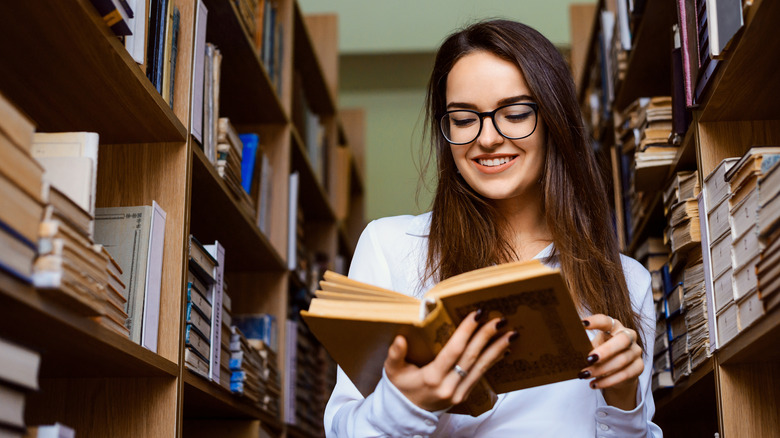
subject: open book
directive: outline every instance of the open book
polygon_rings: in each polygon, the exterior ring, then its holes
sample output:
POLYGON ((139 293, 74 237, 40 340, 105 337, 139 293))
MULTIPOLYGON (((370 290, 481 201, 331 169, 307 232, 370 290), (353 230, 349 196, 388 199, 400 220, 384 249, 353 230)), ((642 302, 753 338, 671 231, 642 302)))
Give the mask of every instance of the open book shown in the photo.
POLYGON ((571 296, 559 270, 547 267, 537 260, 525 262, 512 262, 467 272, 442 281, 426 293, 422 300, 367 284, 328 271, 308 311, 301 311, 301 315, 311 330, 364 396, 371 394, 380 379, 388 348, 397 334, 403 334, 408 340, 407 361, 422 366, 433 360, 462 320, 472 311, 481 308, 486 315, 483 322, 503 315, 508 321, 507 330, 517 330, 519 335, 510 348, 511 352, 490 369, 465 402, 449 411, 477 415, 492 408, 497 394, 572 379, 587 365, 586 358, 592 348, 571 296))

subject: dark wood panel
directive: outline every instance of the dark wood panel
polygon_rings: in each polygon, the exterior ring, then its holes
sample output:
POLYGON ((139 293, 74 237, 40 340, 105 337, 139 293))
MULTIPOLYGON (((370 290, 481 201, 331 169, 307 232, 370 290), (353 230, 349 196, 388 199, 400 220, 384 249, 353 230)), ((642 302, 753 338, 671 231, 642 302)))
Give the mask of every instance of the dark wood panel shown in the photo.
POLYGON ((0 1, 0 26, 3 30, 3 42, 0 46, 0 82, 3 92, 35 121, 40 131, 90 131, 99 133, 101 143, 127 143, 181 141, 185 139, 186 129, 94 9, 89 0, 75 0, 49 1, 0 1))

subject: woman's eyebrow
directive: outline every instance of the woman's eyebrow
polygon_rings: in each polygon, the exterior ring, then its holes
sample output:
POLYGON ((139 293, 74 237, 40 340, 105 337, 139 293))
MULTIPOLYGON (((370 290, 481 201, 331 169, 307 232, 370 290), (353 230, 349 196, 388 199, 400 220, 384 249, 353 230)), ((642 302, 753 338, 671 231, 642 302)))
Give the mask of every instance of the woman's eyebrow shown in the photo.
MULTIPOLYGON (((522 95, 514 96, 501 99, 497 102, 497 106, 501 106, 509 104, 514 103, 533 100, 529 95, 524 94, 522 95)), ((478 107, 474 104, 462 102, 451 102, 447 104, 447 109, 456 108, 470 109, 474 110, 478 110, 478 107)))

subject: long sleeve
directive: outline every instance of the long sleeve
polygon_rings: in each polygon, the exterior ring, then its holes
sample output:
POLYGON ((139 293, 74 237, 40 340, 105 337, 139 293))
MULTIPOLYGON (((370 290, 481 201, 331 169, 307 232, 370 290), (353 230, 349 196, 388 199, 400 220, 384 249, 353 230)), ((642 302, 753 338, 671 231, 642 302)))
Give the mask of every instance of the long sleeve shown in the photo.
POLYGON ((662 437, 662 430, 651 421, 655 411, 655 407, 651 390, 652 361, 654 348, 655 315, 652 297, 651 278, 648 272, 637 262, 631 259, 623 258, 624 270, 633 305, 640 311, 642 323, 639 331, 644 343, 643 359, 645 368, 639 378, 636 408, 630 411, 625 411, 608 405, 605 400, 601 391, 598 391, 597 407, 595 415, 597 437, 662 437))
MULTIPOLYGON (((392 384, 384 373, 376 388, 368 397, 364 398, 343 371, 339 367, 336 385, 325 410, 324 421, 326 436, 331 437, 418 436, 430 436, 434 431, 438 423, 438 416, 414 405, 392 384)), ((352 278, 387 288, 393 288, 393 275, 381 247, 377 241, 376 229, 377 225, 376 220, 367 226, 360 238, 355 251, 349 275, 352 278)))

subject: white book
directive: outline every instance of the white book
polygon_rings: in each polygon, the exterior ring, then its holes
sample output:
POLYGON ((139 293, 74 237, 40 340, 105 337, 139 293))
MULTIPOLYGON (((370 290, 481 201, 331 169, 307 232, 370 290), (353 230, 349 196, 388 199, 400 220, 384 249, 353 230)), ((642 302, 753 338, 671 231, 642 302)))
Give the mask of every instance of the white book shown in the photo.
POLYGON ((52 425, 37 426, 37 433, 32 437, 37 438, 75 438, 75 431, 71 428, 60 423, 56 423, 52 425))
POLYGON ((209 376, 213 382, 220 383, 221 338, 222 328, 222 306, 224 285, 225 249, 217 240, 215 243, 210 245, 204 245, 204 247, 217 261, 217 265, 215 271, 215 283, 211 290, 211 296, 206 296, 210 301, 212 306, 211 325, 210 371, 209 376))
POLYGON ((121 280, 126 286, 127 299, 126 310, 128 317, 127 322, 131 339, 156 353, 159 319, 159 309, 163 261, 164 237, 166 213, 154 200, 151 206, 117 207, 97 209, 95 219, 95 241, 102 244, 122 268, 121 280))
POLYGON ((149 0, 128 0, 128 3, 134 12, 134 16, 128 20, 128 25, 134 34, 125 37, 125 46, 128 52, 137 64, 143 64, 146 62, 147 30, 147 24, 148 18, 147 13, 149 0))
POLYGON ((95 215, 95 202, 97 178, 98 149, 99 139, 98 133, 82 132, 64 132, 62 133, 36 133, 31 153, 45 169, 44 178, 91 215, 95 215))
POLYGON ((34 390, 38 390, 38 371, 40 364, 40 356, 38 353, 0 338, 0 380, 11 383, 22 388, 34 390))
POLYGON ((204 62, 206 47, 206 35, 208 11, 202 0, 197 1, 195 32, 192 89, 191 92, 192 99, 191 114, 191 135, 203 146, 204 96, 204 88, 205 66, 204 62))
POLYGON ((709 51, 711 56, 716 59, 722 58, 722 52, 728 47, 734 36, 741 28, 744 23, 741 0, 706 0, 706 7, 709 30, 709 51))
POLYGON ((299 186, 299 173, 296 171, 291 173, 289 177, 288 200, 288 245, 287 250, 288 270, 295 271, 297 264, 297 226, 298 208, 299 186))

